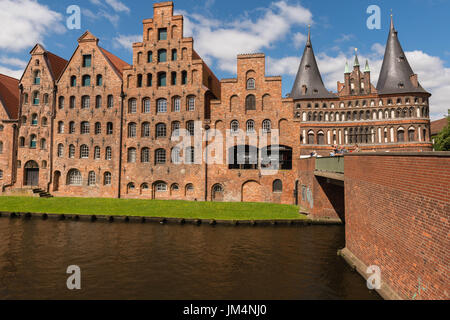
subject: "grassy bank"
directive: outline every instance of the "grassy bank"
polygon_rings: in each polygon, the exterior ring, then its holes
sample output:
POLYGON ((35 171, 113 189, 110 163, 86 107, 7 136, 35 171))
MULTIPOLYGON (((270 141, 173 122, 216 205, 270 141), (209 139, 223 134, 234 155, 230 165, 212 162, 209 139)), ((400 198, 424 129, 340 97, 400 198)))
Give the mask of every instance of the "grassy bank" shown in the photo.
POLYGON ((205 202, 170 201, 148 200, 133 200, 86 198, 52 198, 48 199, 25 197, 0 197, 0 211, 13 212, 28 212, 37 213, 60 214, 99 215, 121 215, 132 216, 198 219, 237 220, 264 220, 287 219, 306 219, 306 216, 298 214, 299 208, 295 206, 274 204, 256 203, 227 203, 205 202))

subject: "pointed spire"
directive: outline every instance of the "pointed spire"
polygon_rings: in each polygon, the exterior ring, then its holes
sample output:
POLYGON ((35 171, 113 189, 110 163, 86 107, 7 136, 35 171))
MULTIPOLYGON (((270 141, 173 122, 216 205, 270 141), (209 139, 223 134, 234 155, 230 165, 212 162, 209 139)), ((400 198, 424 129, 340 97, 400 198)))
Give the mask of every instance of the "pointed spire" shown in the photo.
POLYGON ((390 17, 391 21, 390 26, 390 30, 395 32, 394 23, 392 11, 392 10, 391 8, 391 13, 390 17))
POLYGON ((399 41, 398 34, 394 27, 393 17, 391 14, 391 25, 388 37, 385 54, 377 86, 377 90, 381 94, 408 93, 418 92, 427 93, 417 82, 412 81, 415 75, 408 61, 399 41))
POLYGON ((360 66, 358 57, 357 52, 358 50, 359 49, 355 48, 355 54, 354 67, 359 66, 360 66))
POLYGON ((311 41, 311 36, 310 25, 308 28, 308 38, 294 84, 291 92, 290 97, 294 99, 328 98, 335 98, 336 96, 328 91, 325 87, 320 73, 314 53, 311 41))
POLYGON ((348 61, 346 61, 345 70, 345 74, 347 74, 351 73, 349 67, 348 61))
POLYGON ((364 72, 370 72, 369 64, 368 60, 366 60, 365 69, 364 67, 364 72))

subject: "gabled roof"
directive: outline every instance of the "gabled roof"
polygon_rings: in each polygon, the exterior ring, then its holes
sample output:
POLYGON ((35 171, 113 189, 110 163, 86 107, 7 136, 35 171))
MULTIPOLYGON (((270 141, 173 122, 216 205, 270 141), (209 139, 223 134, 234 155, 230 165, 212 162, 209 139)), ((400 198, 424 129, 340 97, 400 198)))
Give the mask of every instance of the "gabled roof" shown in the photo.
POLYGON ((411 78, 414 74, 414 73, 405 55, 398 38, 398 32, 395 30, 392 15, 391 16, 391 23, 384 59, 377 86, 377 89, 380 94, 413 93, 427 93, 427 91, 422 88, 421 85, 415 86, 411 78))
POLYGON ((329 92, 325 87, 318 67, 311 42, 311 34, 309 30, 308 34, 308 38, 301 62, 298 71, 294 85, 291 91, 290 98, 297 99, 332 98, 336 98, 335 94, 329 92))
POLYGON ((55 80, 59 79, 60 76, 64 70, 66 65, 67 65, 68 61, 48 51, 46 53, 49 66, 54 76, 55 80))
POLYGON ((116 71, 116 72, 120 74, 121 78, 123 76, 123 72, 125 68, 130 67, 130 65, 113 54, 106 50, 100 47, 99 47, 102 52, 109 61, 116 71))
POLYGON ((432 121, 430 127, 432 136, 437 135, 450 123, 448 119, 449 118, 443 118, 443 119, 432 121))
POLYGON ((19 98, 20 94, 19 89, 19 80, 2 74, 0 74, 0 100, 5 108, 6 113, 7 113, 10 119, 18 119, 19 103, 19 98))

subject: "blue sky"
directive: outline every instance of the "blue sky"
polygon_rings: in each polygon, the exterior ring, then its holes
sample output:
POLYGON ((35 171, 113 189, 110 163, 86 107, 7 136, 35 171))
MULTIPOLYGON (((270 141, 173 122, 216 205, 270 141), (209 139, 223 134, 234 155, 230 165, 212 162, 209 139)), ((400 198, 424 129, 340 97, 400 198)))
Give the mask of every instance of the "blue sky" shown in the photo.
MULTIPOLYGON (((358 0, 332 1, 294 0, 249 0, 245 1, 231 0, 174 0, 176 13, 185 14, 185 36, 194 36, 196 50, 208 63, 219 78, 233 77, 235 70, 235 57, 237 53, 264 52, 267 57, 267 74, 272 75, 283 75, 283 95, 290 91, 304 46, 308 23, 312 25, 312 41, 324 80, 329 90, 336 91, 336 81, 342 81, 345 61, 352 62, 354 47, 358 48, 362 60, 369 59, 372 69, 374 86, 377 80, 389 27, 389 15, 392 10, 401 42, 409 60, 422 85, 433 94, 431 109, 433 118, 441 117, 450 107, 450 51, 448 15, 450 11, 450 0, 422 0, 372 1, 358 0), (381 10, 381 30, 369 30, 365 24, 369 16, 366 11, 370 5, 378 5, 381 10)), ((41 42, 50 51, 69 59, 76 47, 78 37, 87 29, 100 38, 100 45, 131 63, 131 43, 140 39, 142 31, 142 20, 153 16, 153 1, 136 0, 132 1, 120 0, 0 0, 0 72, 20 77, 34 43, 41 42), (68 30, 65 25, 67 7, 73 3, 82 9, 81 30, 68 30)))

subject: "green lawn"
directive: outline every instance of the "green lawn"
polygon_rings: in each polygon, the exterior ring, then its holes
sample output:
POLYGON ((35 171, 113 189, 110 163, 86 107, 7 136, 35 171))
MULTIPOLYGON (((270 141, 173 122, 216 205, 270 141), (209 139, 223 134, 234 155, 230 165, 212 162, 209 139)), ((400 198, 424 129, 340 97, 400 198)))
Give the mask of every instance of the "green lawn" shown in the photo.
POLYGON ((28 212, 37 213, 60 214, 99 215, 118 215, 173 218, 231 220, 262 220, 285 219, 306 219, 306 216, 298 214, 299 208, 295 206, 259 203, 228 203, 173 201, 145 200, 97 199, 98 198, 53 198, 47 199, 27 197, 0 197, 0 211, 13 212, 28 212))

